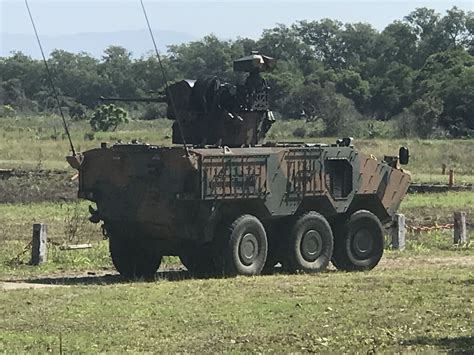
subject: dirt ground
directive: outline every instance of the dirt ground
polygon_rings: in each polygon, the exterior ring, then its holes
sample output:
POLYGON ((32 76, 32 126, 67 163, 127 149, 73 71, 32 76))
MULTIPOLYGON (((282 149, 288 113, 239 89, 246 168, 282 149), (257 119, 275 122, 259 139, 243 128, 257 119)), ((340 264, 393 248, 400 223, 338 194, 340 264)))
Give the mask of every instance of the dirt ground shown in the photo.
POLYGON ((0 203, 27 203, 49 201, 64 201, 76 199, 77 194, 78 182, 75 176, 75 172, 71 170, 66 171, 54 170, 10 170, 0 169, 0 203))
MULTIPOLYGON (((0 291, 8 291, 20 289, 35 289, 53 287, 65 287, 73 285, 86 284, 104 284, 122 282, 124 281, 116 272, 112 271, 92 271, 76 273, 71 272, 57 273, 28 278, 14 278, 6 280, 0 280, 0 291)), ((379 271, 387 271, 401 269, 440 268, 452 266, 470 267, 474 268, 474 256, 470 255, 462 256, 436 257, 419 256, 390 258, 383 258, 375 269, 379 271)), ((191 277, 183 267, 162 268, 157 275, 157 280, 162 279, 171 280, 186 279, 191 277)), ((331 265, 330 270, 336 271, 331 265)))

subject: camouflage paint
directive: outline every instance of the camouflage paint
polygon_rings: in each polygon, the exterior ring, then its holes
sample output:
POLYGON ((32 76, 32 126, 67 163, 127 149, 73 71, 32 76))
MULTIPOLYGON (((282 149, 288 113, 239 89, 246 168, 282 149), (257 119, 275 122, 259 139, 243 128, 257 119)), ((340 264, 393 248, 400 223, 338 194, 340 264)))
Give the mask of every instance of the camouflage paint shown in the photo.
POLYGON ((310 210, 318 211, 328 218, 364 209, 372 211, 383 222, 390 220, 398 208, 411 182, 409 174, 371 156, 359 153, 351 146, 327 145, 279 145, 242 148, 189 148, 190 156, 186 156, 183 147, 163 147, 141 144, 118 144, 88 151, 75 157, 67 157, 70 164, 79 170, 79 196, 97 203, 98 215, 107 228, 119 228, 126 225, 135 228, 140 235, 161 240, 167 253, 174 254, 182 242, 191 239, 204 242, 212 238, 213 223, 220 210, 227 205, 241 206, 242 213, 252 213, 264 221, 289 216, 310 210))

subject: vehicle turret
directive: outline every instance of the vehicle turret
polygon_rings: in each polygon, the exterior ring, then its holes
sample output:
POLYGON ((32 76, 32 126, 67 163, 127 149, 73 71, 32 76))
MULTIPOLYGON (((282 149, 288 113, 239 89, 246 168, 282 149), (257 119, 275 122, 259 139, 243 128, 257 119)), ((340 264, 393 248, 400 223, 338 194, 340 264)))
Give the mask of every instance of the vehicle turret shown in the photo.
POLYGON ((231 84, 223 81, 215 76, 206 77, 195 80, 181 80, 171 85, 157 98, 132 99, 120 98, 100 98, 104 101, 125 101, 164 102, 168 103, 167 112, 167 118, 174 120, 172 142, 176 144, 184 144, 238 147, 243 146, 252 146, 262 143, 267 133, 274 121, 273 115, 269 108, 268 95, 270 88, 260 73, 270 70, 276 61, 270 57, 262 55, 257 52, 252 52, 252 54, 234 61, 234 71, 248 73, 244 83, 231 84))

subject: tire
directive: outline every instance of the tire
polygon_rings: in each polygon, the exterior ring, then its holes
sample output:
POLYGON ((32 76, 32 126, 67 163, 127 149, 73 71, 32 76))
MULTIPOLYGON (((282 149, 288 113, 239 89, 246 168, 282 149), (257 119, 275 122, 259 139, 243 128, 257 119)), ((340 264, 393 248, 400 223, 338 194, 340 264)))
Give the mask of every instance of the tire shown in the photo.
POLYGON ((131 280, 138 279, 153 279, 161 263, 162 256, 159 253, 155 241, 132 239, 124 237, 111 236, 109 240, 109 249, 113 263, 117 271, 124 277, 131 280))
POLYGON ((304 271, 302 272, 312 273, 324 271, 328 267, 333 251, 333 236, 331 228, 325 217, 318 213, 311 211, 299 217, 293 226, 287 240, 287 245, 284 265, 284 269, 289 272, 304 271))
POLYGON ((338 270, 349 271, 364 271, 373 269, 379 262, 383 254, 384 246, 384 235, 383 228, 378 218, 371 212, 365 210, 361 210, 356 212, 345 222, 334 228, 335 240, 335 244, 332 262, 338 270))
POLYGON ((179 257, 181 262, 186 268, 190 272, 197 275, 211 275, 215 273, 215 269, 214 264, 212 257, 212 248, 209 246, 198 246, 192 249, 188 249, 180 253, 179 257))
POLYGON ((214 239, 215 246, 214 261, 218 273, 227 276, 243 275, 248 276, 257 275, 261 273, 266 261, 268 246, 266 234, 264 227, 257 217, 246 214, 237 218, 230 223, 223 223, 222 227, 214 239))

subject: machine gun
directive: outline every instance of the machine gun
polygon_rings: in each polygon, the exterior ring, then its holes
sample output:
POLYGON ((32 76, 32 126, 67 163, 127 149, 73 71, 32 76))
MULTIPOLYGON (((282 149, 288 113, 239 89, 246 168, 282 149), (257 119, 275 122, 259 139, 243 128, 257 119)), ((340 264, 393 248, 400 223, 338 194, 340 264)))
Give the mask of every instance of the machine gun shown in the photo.
POLYGON ((253 52, 252 54, 234 61, 234 71, 248 73, 245 83, 235 85, 221 81, 218 77, 213 76, 195 80, 183 80, 168 86, 167 90, 154 98, 99 98, 104 101, 164 102, 168 104, 167 113, 167 118, 174 120, 172 142, 176 144, 210 145, 235 147, 256 145, 263 142, 264 138, 274 121, 273 115, 269 108, 268 94, 270 89, 260 73, 269 70, 273 65, 275 59, 253 52), (176 111, 172 107, 170 97, 172 97, 176 111))

